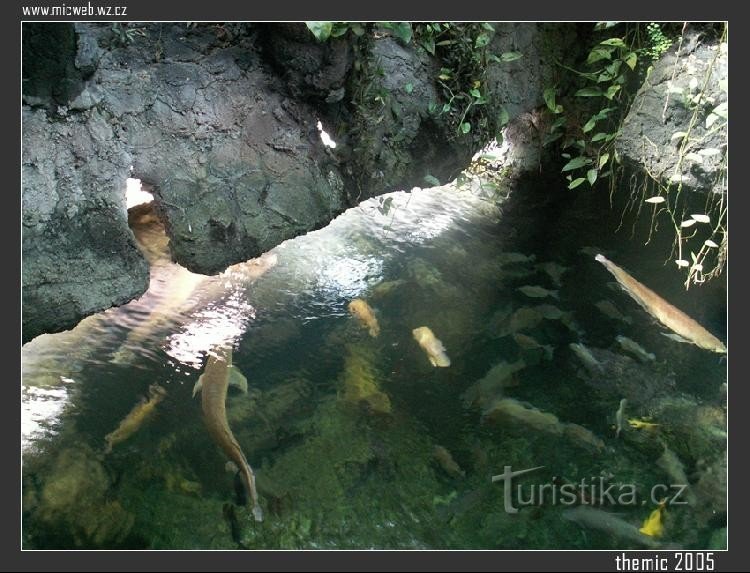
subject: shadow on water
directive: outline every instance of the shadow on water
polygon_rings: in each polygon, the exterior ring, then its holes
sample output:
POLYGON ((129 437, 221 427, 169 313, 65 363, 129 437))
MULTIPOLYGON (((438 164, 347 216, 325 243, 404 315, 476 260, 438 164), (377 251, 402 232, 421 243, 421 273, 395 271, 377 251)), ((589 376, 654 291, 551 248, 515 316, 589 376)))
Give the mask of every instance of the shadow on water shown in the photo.
POLYGON ((660 235, 646 247, 617 228, 621 219, 604 192, 571 194, 558 181, 527 177, 504 203, 495 204, 473 192, 445 188, 394 195, 390 212, 374 199, 344 214, 325 229, 280 245, 262 260, 240 264, 215 277, 192 275, 163 259, 152 267, 153 292, 130 304, 86 319, 74 331, 40 337, 23 347, 24 548, 635 548, 658 542, 690 548, 720 547, 725 525, 725 368, 717 356, 664 337, 663 330, 622 291, 610 287, 611 277, 592 257, 601 251, 721 337, 725 330, 724 279, 686 293, 673 269, 661 265, 670 237, 660 235), (211 346, 233 344, 233 362, 250 383, 247 394, 230 390, 226 402, 227 420, 255 472, 266 520, 254 522, 223 455, 204 428, 199 398, 191 396, 211 346), (658 507, 648 496, 654 485, 688 482, 688 506, 669 505, 657 516, 664 536, 651 538, 637 531, 658 507), (504 485, 490 481, 507 466, 517 470, 545 466, 514 482, 515 493, 531 502, 512 515, 505 508, 504 485), (411 331, 427 325, 447 350, 451 367, 433 367, 411 331), (373 309, 380 331, 375 338, 346 308, 354 298, 364 299, 373 309), (610 500, 595 486, 632 487, 637 501, 610 500), (655 357, 640 359, 619 347, 616 336, 630 337, 655 357), (128 421, 135 427, 106 453, 105 438, 128 421), (569 503, 548 497, 568 484, 569 503), (588 349, 595 364, 585 362, 574 345, 588 349), (627 405, 619 422, 616 413, 624 397, 627 405), (547 483, 546 498, 532 498, 547 483), (591 514, 572 509, 593 504, 591 514))

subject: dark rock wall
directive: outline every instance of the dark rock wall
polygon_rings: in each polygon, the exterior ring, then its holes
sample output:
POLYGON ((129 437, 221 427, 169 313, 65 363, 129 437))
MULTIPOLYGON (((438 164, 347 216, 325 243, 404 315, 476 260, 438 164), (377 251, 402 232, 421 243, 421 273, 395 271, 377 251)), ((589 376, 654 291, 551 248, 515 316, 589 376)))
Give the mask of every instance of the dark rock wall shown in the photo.
MULTIPOLYGON (((425 174, 447 181, 464 169, 476 149, 427 111, 431 102, 439 102, 434 79, 440 64, 424 52, 387 36, 374 40, 368 56, 379 69, 378 80, 389 95, 389 107, 374 121, 356 126, 361 97, 353 70, 359 54, 353 37, 343 37, 320 44, 303 24, 212 24, 158 23, 125 25, 85 24, 24 24, 23 193, 23 339, 71 327, 84 316, 134 298, 147 288, 148 270, 128 228, 124 194, 126 177, 137 177, 152 188, 167 229, 174 259, 192 271, 210 274, 265 252, 284 240, 323 226, 339 213, 362 200, 388 191, 423 184, 425 174), (321 143, 315 124, 320 120, 339 146, 333 151, 321 143)), ((506 105, 512 117, 542 104, 542 84, 551 77, 554 49, 566 51, 575 39, 574 26, 525 24, 497 24, 496 49, 528 51, 522 61, 496 65, 489 71, 492 106, 506 105)))

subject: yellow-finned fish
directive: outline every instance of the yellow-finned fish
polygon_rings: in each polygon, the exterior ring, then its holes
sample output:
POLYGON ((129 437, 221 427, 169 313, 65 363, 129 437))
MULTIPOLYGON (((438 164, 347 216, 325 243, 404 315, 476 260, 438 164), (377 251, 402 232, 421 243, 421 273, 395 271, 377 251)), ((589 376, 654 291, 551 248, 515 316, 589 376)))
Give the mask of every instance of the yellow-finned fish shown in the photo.
POLYGON ((662 501, 656 509, 652 511, 648 518, 644 521, 643 525, 639 530, 642 534, 654 537, 661 537, 663 533, 662 513, 663 514, 666 502, 662 501))
POLYGON ((659 424, 645 421, 640 419, 634 418, 630 418, 632 419, 628 419, 628 424, 632 427, 636 429, 640 429, 653 430, 659 426, 659 424))
POLYGON ((595 260, 602 263, 629 295, 650 314, 665 326, 687 341, 704 349, 723 354, 727 352, 727 348, 722 342, 693 319, 669 303, 653 291, 638 281, 621 268, 600 254, 596 254, 595 260))
POLYGON ((413 329, 412 333, 414 338, 427 354, 431 364, 436 367, 447 367, 451 364, 450 359, 446 353, 446 349, 440 340, 436 337, 429 327, 424 326, 413 329))
POLYGON ((239 469, 245 488, 250 495, 253 503, 252 513, 256 521, 262 521, 263 517, 255 482, 255 475, 228 424, 225 405, 228 387, 231 382, 247 392, 247 381, 238 370, 232 366, 232 348, 224 348, 210 355, 203 374, 199 378, 193 390, 193 397, 198 391, 202 391, 202 408, 205 423, 209 433, 213 439, 226 455, 239 469))
POLYGON ((370 336, 377 337, 381 331, 376 317, 372 308, 367 302, 362 299, 355 299, 349 303, 348 308, 349 312, 361 322, 363 326, 367 327, 370 336))
POLYGON ((139 430, 143 423, 152 415, 157 404, 162 401, 166 394, 166 390, 158 384, 152 384, 149 388, 149 400, 142 399, 140 403, 136 405, 119 425, 117 429, 105 436, 106 445, 105 449, 105 453, 110 453, 113 446, 127 439, 139 430))

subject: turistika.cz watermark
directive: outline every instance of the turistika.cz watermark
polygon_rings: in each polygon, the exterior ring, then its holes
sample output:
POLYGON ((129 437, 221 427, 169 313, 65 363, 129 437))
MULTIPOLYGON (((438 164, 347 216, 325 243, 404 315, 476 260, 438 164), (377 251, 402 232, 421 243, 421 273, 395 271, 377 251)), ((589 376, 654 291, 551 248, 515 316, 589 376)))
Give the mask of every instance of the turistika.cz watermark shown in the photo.
MULTIPOLYGON (((621 483, 610 483, 608 478, 602 476, 589 479, 585 478, 576 483, 564 482, 554 476, 551 482, 540 484, 531 484, 513 483, 513 479, 541 469, 545 466, 513 471, 511 466, 504 466, 504 473, 492 476, 492 482, 503 482, 504 492, 504 508, 507 513, 512 514, 518 513, 520 506, 563 505, 633 506, 646 504, 647 501, 635 484, 621 483)), ((688 484, 657 484, 651 487, 649 501, 655 505, 662 503, 669 505, 687 505, 684 494, 688 484)))

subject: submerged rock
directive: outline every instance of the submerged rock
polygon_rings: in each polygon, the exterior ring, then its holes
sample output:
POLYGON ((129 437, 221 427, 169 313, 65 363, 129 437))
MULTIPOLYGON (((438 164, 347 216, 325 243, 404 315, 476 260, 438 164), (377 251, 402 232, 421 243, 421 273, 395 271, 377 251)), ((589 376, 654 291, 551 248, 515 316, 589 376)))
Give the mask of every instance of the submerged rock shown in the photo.
POLYGON ((111 547, 123 542, 129 534, 135 519, 134 515, 123 508, 119 501, 110 501, 108 494, 111 483, 104 466, 86 445, 60 451, 53 465, 45 477, 36 506, 24 509, 28 511, 46 527, 64 537, 70 537, 75 546, 88 548, 111 547))
POLYGON ((378 381, 378 374, 373 362, 373 352, 359 345, 349 344, 347 348, 347 353, 345 359, 343 376, 343 384, 344 388, 341 397, 343 401, 353 404, 365 403, 374 413, 387 414, 392 410, 390 399, 380 388, 378 381))

